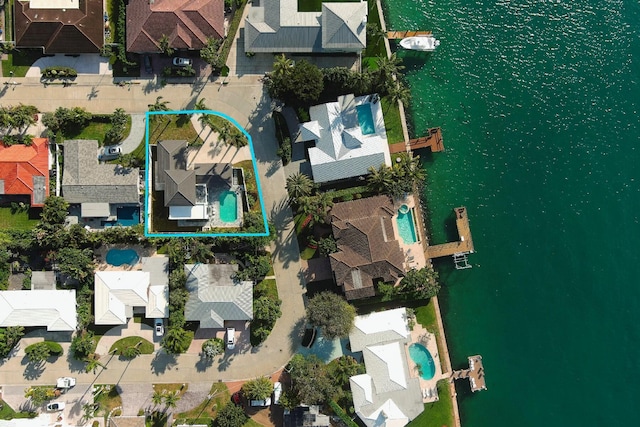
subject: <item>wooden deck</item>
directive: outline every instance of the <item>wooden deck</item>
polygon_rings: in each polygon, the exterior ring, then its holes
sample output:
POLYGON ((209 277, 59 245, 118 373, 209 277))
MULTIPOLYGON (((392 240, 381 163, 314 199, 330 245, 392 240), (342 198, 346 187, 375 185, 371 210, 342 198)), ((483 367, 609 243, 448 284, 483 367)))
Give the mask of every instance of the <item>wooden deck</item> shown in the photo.
POLYGON ((385 34, 387 34, 387 39, 394 40, 398 39, 402 39, 408 37, 425 36, 430 35, 433 33, 430 31, 389 31, 385 34))
POLYGON ((428 129, 428 134, 422 137, 409 140, 408 142, 401 142, 389 145, 390 154, 406 151, 411 151, 424 148, 430 148, 432 152, 439 152, 444 151, 444 147, 441 128, 437 127, 428 129))
POLYGON ((450 382, 453 382, 458 379, 467 379, 469 380, 472 392, 483 390, 486 390, 485 374, 482 360, 482 356, 478 355, 468 356, 469 365, 469 369, 456 370, 452 372, 449 378, 450 382))
POLYGON ((458 207, 454 209, 456 216, 456 224, 459 237, 458 241, 438 245, 428 246, 425 251, 425 258, 430 259, 437 258, 462 253, 470 253, 474 252, 474 248, 466 208, 464 207, 458 207))

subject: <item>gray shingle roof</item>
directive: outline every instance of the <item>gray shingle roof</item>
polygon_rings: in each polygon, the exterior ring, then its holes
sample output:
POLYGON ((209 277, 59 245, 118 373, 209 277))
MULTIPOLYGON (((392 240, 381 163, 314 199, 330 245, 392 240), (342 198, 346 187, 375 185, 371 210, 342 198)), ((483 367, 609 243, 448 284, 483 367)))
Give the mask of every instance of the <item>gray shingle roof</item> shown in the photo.
POLYGON ((340 51, 345 52, 360 52, 366 45, 366 30, 367 2, 331 3, 323 3, 322 12, 297 12, 297 0, 262 0, 260 6, 252 6, 245 22, 245 52, 283 52, 300 53, 340 51))
POLYGON ((202 328, 224 328, 224 320, 251 320, 253 316, 253 282, 239 282, 232 279, 239 267, 234 264, 189 264, 184 266, 187 277, 186 288, 190 293, 189 298, 185 306, 185 318, 189 321, 199 321, 202 328))
POLYGON ((70 203, 139 203, 138 187, 139 183, 139 168, 124 168, 120 165, 106 164, 99 164, 97 158, 98 142, 94 140, 69 140, 64 142, 64 161, 62 187, 62 196, 70 203))

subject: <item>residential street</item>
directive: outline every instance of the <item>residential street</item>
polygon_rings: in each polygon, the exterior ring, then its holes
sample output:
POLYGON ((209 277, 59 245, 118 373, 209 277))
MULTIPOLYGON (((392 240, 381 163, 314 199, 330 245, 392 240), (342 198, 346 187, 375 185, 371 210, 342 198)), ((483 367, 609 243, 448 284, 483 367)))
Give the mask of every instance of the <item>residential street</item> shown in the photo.
MULTIPOLYGON (((56 377, 72 375, 78 379, 78 384, 103 383, 206 383, 253 378, 262 375, 270 375, 285 365, 299 344, 304 324, 305 309, 302 296, 305 290, 297 241, 294 234, 292 213, 286 202, 285 175, 280 159, 275 154, 277 147, 273 122, 271 118, 272 102, 264 92, 257 74, 227 77, 227 85, 204 80, 195 84, 168 84, 163 87, 155 81, 138 81, 123 87, 113 84, 111 77, 96 75, 79 75, 74 86, 66 87, 55 85, 44 87, 38 78, 15 78, 16 85, 0 85, 0 102, 5 105, 30 104, 37 106, 41 111, 52 111, 59 107, 84 107, 94 113, 109 113, 121 106, 129 113, 145 113, 158 96, 162 96, 173 110, 192 109, 198 99, 205 98, 208 108, 230 115, 247 130, 252 137, 267 214, 276 226, 278 239, 271 249, 283 313, 270 336, 259 348, 239 348, 231 355, 226 355, 208 367, 203 364, 198 354, 186 354, 175 357, 160 352, 154 355, 142 355, 129 362, 106 356, 102 360, 108 361, 106 370, 98 369, 97 375, 84 373, 80 364, 67 358, 67 354, 53 363, 47 363, 42 372, 25 371, 26 363, 21 356, 12 357, 0 365, 0 385, 54 384, 56 377)), ((230 66, 232 70, 244 68, 235 62, 245 60, 244 55, 236 55, 233 47, 230 66)))

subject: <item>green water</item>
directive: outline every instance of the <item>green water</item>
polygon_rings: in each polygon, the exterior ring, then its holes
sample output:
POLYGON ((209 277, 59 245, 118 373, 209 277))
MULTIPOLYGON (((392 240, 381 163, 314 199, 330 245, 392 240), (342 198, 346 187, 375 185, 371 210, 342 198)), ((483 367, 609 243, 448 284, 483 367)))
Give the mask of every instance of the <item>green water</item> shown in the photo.
POLYGON ((640 377, 636 374, 640 369, 640 265, 635 247, 639 237, 639 113, 640 7, 637 1, 486 1, 385 0, 385 13, 390 29, 429 29, 442 41, 434 54, 402 52, 413 97, 410 113, 415 135, 422 135, 427 127, 442 126, 446 151, 437 155, 422 154, 428 177, 429 226, 436 244, 456 236, 452 208, 463 204, 468 207, 476 253, 470 256, 473 269, 455 272, 449 259, 438 263, 444 286, 441 299, 454 368, 462 368, 468 355, 483 354, 488 390, 471 395, 468 385, 457 384, 462 423, 466 426, 619 426, 640 424, 640 377))

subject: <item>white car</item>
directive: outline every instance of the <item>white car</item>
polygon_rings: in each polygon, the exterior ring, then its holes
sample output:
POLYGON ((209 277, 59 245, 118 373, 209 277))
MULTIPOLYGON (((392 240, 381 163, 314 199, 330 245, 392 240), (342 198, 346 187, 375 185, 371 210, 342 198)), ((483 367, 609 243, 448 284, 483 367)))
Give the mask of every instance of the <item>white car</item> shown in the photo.
POLYGON ((162 337, 164 334, 164 326, 163 319, 156 318, 155 320, 154 318, 154 325, 155 335, 158 337, 162 337))
POLYGON ((235 348, 235 329, 233 328, 227 328, 226 335, 227 335, 226 339, 226 343, 227 349, 231 350, 235 348))
POLYGON ((76 384, 76 379, 71 377, 61 377, 57 379, 56 384, 56 388, 65 390, 74 387, 76 384))
POLYGON ((282 383, 280 382, 275 382, 274 384, 273 399, 272 403, 276 405, 279 404, 279 400, 282 393, 282 383))
POLYGON ((60 411, 64 410, 65 406, 65 403, 63 402, 52 402, 48 404, 47 403, 46 409, 47 411, 52 412, 60 411))
POLYGON ((184 58, 176 57, 174 58, 173 59, 173 65, 182 67, 191 66, 192 64, 192 60, 188 58, 184 58))

